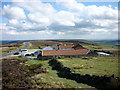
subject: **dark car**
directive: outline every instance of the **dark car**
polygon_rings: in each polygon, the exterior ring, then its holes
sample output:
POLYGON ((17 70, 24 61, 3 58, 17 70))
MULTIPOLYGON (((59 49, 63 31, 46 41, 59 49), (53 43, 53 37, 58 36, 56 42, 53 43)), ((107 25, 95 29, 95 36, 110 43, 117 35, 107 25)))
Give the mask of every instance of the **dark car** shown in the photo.
POLYGON ((14 55, 19 55, 20 53, 19 52, 15 52, 14 55))
POLYGON ((25 56, 32 56, 30 54, 26 54, 25 56))

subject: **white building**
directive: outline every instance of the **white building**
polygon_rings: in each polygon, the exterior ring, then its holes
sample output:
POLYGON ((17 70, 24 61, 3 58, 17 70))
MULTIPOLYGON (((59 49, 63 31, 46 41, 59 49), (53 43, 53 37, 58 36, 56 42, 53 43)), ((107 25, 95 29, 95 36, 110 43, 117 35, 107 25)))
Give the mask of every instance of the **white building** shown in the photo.
POLYGON ((98 55, 103 56, 111 56, 111 54, 106 53, 102 52, 98 52, 97 51, 98 55))

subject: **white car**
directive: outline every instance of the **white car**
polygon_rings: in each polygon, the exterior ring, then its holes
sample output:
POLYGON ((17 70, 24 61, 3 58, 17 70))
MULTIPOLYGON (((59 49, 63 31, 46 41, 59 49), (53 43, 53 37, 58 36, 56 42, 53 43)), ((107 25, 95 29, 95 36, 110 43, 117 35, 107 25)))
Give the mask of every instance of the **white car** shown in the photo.
POLYGON ((29 50, 25 49, 21 49, 18 51, 23 52, 27 52, 29 50))

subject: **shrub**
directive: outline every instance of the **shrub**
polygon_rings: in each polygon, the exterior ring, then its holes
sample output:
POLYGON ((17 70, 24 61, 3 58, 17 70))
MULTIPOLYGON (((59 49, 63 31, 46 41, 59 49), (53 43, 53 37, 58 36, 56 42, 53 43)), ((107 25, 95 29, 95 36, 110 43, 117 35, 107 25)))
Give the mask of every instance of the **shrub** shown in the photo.
POLYGON ((32 70, 39 68, 43 67, 42 66, 42 64, 33 64, 29 66, 29 69, 32 70))
POLYGON ((46 68, 40 68, 42 69, 38 68, 33 71, 38 74, 41 73, 47 73, 48 72, 46 68))
POLYGON ((81 65, 77 65, 79 66, 74 66, 73 69, 81 69, 85 66, 81 65))
POLYGON ((34 64, 30 66, 24 64, 18 65, 21 63, 25 63, 26 61, 26 59, 22 59, 24 58, 20 59, 3 59, 2 64, 2 86, 3 90, 5 89, 6 90, 5 88, 36 88, 35 83, 31 82, 31 76, 37 73, 46 73, 47 71, 47 69, 45 69, 41 68, 42 64, 34 64))
POLYGON ((86 57, 82 57, 82 59, 84 59, 88 60, 90 58, 86 57))

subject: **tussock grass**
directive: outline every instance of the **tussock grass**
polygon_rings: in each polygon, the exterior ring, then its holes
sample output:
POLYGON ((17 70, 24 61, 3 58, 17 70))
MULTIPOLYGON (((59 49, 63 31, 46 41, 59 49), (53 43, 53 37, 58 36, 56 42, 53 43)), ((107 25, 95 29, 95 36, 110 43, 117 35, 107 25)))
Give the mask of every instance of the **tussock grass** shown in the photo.
POLYGON ((59 61, 61 61, 65 66, 69 67, 74 71, 81 74, 88 74, 101 75, 99 76, 104 75, 112 76, 110 75, 115 74, 115 76, 119 76, 120 77, 118 74, 118 57, 94 57, 86 60, 81 58, 74 58, 70 59, 70 58, 59 59, 59 61))
POLYGON ((48 73, 39 74, 33 75, 31 80, 33 81, 31 82, 37 83, 37 88, 94 88, 85 84, 77 83, 76 81, 67 79, 66 78, 62 78, 58 77, 57 73, 59 73, 55 70, 52 70, 52 68, 53 67, 49 66, 48 62, 50 61, 46 60, 45 61, 43 60, 28 60, 26 63, 30 65, 32 64, 36 64, 39 63, 37 64, 41 63, 42 64, 42 68, 46 68, 48 71, 48 73))

